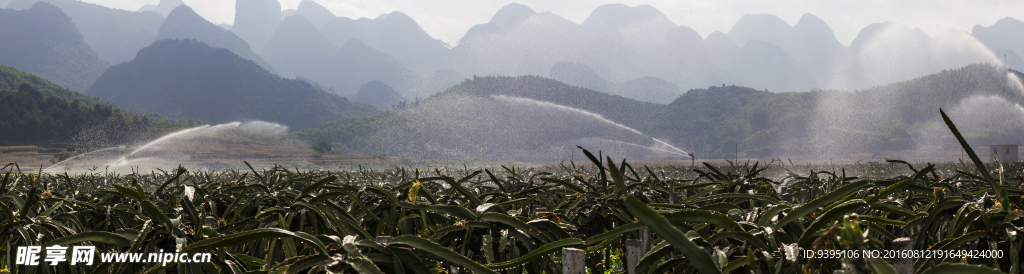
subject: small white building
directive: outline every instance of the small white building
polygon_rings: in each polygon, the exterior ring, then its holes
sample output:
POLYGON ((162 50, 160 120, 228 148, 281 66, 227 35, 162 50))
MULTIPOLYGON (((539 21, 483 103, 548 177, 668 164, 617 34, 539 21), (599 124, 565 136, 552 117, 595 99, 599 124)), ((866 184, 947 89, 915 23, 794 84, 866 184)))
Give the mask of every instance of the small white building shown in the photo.
POLYGON ((1011 163, 1019 161, 1018 154, 1018 145, 1014 144, 1010 144, 1008 145, 991 145, 990 147, 991 157, 995 157, 1002 163, 1011 163))

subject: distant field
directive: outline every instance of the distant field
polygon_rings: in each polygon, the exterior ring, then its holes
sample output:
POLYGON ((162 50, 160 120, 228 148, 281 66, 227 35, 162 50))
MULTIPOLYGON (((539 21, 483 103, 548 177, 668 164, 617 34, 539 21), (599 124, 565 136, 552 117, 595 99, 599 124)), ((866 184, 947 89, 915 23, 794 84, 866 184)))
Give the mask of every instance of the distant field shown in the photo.
POLYGON ((34 146, 0 146, 0 153, 7 153, 28 152, 34 152, 38 151, 38 147, 34 146))
MULTIPOLYGON (((443 167, 454 168, 506 165, 529 166, 557 165, 557 163, 527 163, 489 162, 477 160, 424 160, 381 155, 364 155, 349 153, 318 153, 310 148, 291 145, 218 143, 212 142, 192 142, 175 150, 174 155, 188 155, 187 158, 170 158, 158 161, 140 161, 132 167, 152 167, 164 169, 181 164, 193 163, 216 169, 236 169, 244 167, 244 160, 255 166, 270 167, 277 165, 296 167, 309 170, 350 170, 362 167, 384 168, 393 166, 410 167, 443 167)), ((718 166, 739 165, 758 163, 763 166, 812 166, 841 169, 855 169, 872 165, 888 165, 885 160, 901 160, 913 163, 952 163, 969 162, 961 150, 950 150, 939 147, 923 147, 918 150, 908 151, 888 151, 873 155, 867 153, 847 155, 846 157, 826 158, 802 156, 782 156, 775 158, 752 158, 742 151, 738 154, 738 159, 730 158, 706 159, 698 153, 696 161, 684 160, 635 162, 636 165, 680 168, 707 163, 718 166)), ((53 153, 37 153, 38 146, 5 146, 0 148, 0 162, 5 164, 15 162, 22 166, 37 168, 52 166, 53 153)), ((81 157, 68 162, 73 170, 96 167, 101 170, 120 154, 126 154, 129 149, 111 151, 107 153, 81 157)), ((987 147, 974 147, 983 161, 991 161, 987 147)), ((158 150, 150 153, 141 153, 138 157, 160 157, 163 152, 158 150)), ((582 155, 578 155, 576 162, 581 164, 582 155)), ((61 173, 65 170, 59 166, 55 170, 61 173)), ((568 159, 562 163, 569 164, 568 159)))

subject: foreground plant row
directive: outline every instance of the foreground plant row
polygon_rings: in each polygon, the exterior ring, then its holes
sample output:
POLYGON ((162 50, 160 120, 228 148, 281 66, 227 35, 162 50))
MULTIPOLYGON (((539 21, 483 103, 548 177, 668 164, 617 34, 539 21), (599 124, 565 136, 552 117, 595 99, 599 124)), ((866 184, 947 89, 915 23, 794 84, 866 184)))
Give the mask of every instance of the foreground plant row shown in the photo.
POLYGON ((0 273, 426 273, 562 273, 562 248, 584 249, 584 266, 592 273, 624 271, 626 240, 647 238, 641 232, 649 232, 650 243, 634 269, 637 273, 719 273, 870 272, 895 273, 892 260, 864 258, 813 259, 801 255, 807 252, 894 250, 893 241, 903 236, 911 239, 913 251, 949 254, 953 251, 1000 252, 1000 258, 952 257, 914 259, 912 268, 922 273, 1001 272, 1020 273, 1023 190, 1019 176, 1014 179, 999 165, 984 165, 972 151, 973 166, 961 165, 962 172, 941 177, 933 164, 919 169, 906 163, 914 175, 875 180, 845 176, 844 172, 817 171, 804 175, 791 174, 779 182, 759 175, 767 168, 755 165, 717 168, 708 164, 692 173, 667 172, 635 167, 583 150, 593 164, 563 165, 548 172, 529 169, 423 171, 402 169, 350 172, 306 172, 281 168, 213 173, 189 172, 182 168, 170 172, 122 175, 96 173, 76 176, 21 173, 16 165, 8 165, 0 185, 0 273), (90 266, 63 264, 28 267, 15 265, 13 254, 18 246, 94 246, 101 252, 171 252, 210 254, 211 263, 97 263, 90 266), (802 203, 799 198, 785 199, 775 189, 784 182, 793 194, 804 188, 823 193, 802 203))

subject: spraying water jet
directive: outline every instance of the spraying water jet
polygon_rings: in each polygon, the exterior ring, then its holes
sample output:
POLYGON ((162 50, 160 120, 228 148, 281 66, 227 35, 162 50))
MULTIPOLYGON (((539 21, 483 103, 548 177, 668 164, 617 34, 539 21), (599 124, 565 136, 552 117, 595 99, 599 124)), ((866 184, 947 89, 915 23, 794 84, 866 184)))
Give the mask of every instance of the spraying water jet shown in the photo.
POLYGON ((86 168, 93 166, 100 167, 104 166, 112 170, 126 169, 129 165, 150 168, 184 165, 191 169, 209 168, 213 169, 232 168, 238 157, 253 161, 252 157, 265 157, 269 151, 278 151, 299 157, 307 157, 299 154, 304 148, 283 145, 284 135, 289 127, 274 123, 259 121, 248 122, 235 122, 213 125, 204 125, 175 131, 127 150, 128 146, 118 146, 91 151, 65 160, 44 169, 51 170, 60 166, 68 166, 72 164, 86 168), (124 149, 127 153, 117 152, 124 149))
MULTIPOLYGON (((661 151, 682 156, 691 157, 689 153, 658 139, 645 134, 638 130, 607 119, 599 114, 563 105, 527 98, 502 95, 491 95, 492 98, 508 103, 523 104, 528 104, 548 108, 553 108, 587 116, 597 119, 599 121, 650 139, 655 142, 659 146, 645 146, 629 143, 631 145, 645 148, 651 150, 661 151)), ((615 141, 621 143, 627 142, 615 141)))

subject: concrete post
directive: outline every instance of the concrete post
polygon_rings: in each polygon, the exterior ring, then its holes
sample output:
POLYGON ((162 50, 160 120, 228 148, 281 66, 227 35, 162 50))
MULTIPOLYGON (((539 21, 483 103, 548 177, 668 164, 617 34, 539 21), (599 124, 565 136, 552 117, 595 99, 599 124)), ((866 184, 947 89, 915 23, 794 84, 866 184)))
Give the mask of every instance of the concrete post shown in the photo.
POLYGON ((806 189, 801 189, 800 192, 800 204, 806 204, 806 203, 808 199, 808 190, 806 189))
POLYGON ((393 238, 394 237, 388 236, 377 236, 376 238, 376 242, 381 245, 387 245, 393 238))
MULTIPOLYGON (((914 262, 913 258, 906 258, 898 257, 893 260, 893 266, 898 274, 911 274, 915 273, 914 268, 914 262)), ((899 251, 906 250, 912 250, 913 246, 913 243, 911 239, 907 237, 904 237, 895 239, 892 245, 893 250, 899 251)))
POLYGON ((631 240, 626 240, 625 247, 626 245, 626 256, 625 260, 626 266, 626 273, 631 274, 636 274, 636 268, 644 254, 643 249, 643 244, 641 240, 629 239, 631 240))
POLYGON ((651 236, 649 228, 639 229, 639 239, 641 242, 643 247, 642 251, 645 255, 651 248, 651 236))
POLYGON ((681 192, 670 193, 669 196, 669 204, 679 204, 684 200, 687 198, 686 192, 684 191, 679 191, 681 192))
POLYGON ((585 257, 585 251, 580 249, 572 248, 562 248, 562 269, 564 274, 586 274, 585 257))
POLYGON ((780 197, 780 198, 782 201, 791 202, 792 200, 792 198, 789 192, 789 188, 786 186, 781 186, 779 191, 780 197))
POLYGON ((217 222, 216 218, 211 216, 207 216, 206 218, 205 216, 205 222, 206 226, 213 228, 217 228, 217 222))
POLYGON ((819 188, 816 187, 811 190, 811 198, 809 199, 814 199, 818 198, 821 194, 820 188, 819 188))
MULTIPOLYGON (((413 223, 413 219, 407 219, 404 223, 404 233, 412 235, 416 235, 417 233, 414 229, 413 223)), ((397 214, 403 214, 408 215, 412 213, 411 210, 405 209, 397 209, 399 213, 397 214)))

